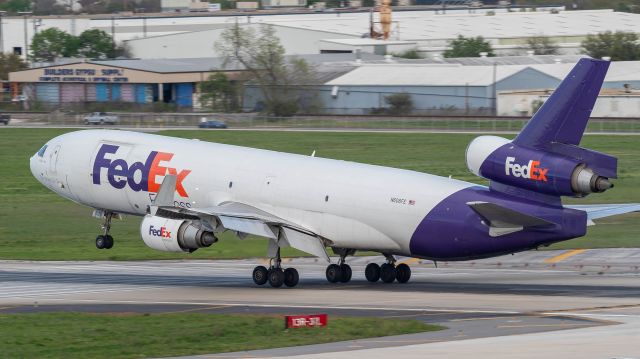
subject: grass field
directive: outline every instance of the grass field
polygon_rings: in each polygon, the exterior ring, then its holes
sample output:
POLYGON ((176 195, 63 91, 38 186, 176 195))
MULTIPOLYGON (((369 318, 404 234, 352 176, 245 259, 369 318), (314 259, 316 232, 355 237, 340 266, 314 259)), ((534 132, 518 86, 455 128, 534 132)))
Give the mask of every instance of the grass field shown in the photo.
MULTIPOLYGON (((34 179, 29 171, 28 160, 47 140, 66 131, 57 129, 28 129, 2 128, 0 135, 0 259, 75 260, 122 260, 145 259, 265 257, 267 242, 261 239, 249 239, 240 241, 229 235, 223 235, 220 242, 207 249, 198 251, 190 255, 158 252, 146 247, 139 236, 139 218, 130 217, 114 222, 112 233, 117 241, 115 247, 109 251, 95 249, 94 240, 99 231, 99 221, 90 217, 91 209, 67 201, 48 190, 34 179)), ((431 173, 484 184, 487 183, 469 173, 464 164, 464 152, 467 145, 476 135, 456 134, 338 133, 271 132, 235 131, 164 131, 164 135, 199 139, 302 154, 309 154, 315 150, 317 156, 396 167, 431 173)), ((573 203, 607 203, 640 202, 640 136, 613 136, 595 135, 586 137, 582 143, 586 147, 615 155, 619 158, 619 179, 615 181, 616 188, 603 194, 592 195, 582 200, 569 200, 573 203)), ((633 214, 602 220, 597 226, 589 228, 589 236, 555 245, 551 248, 640 247, 640 226, 637 222, 639 215, 633 214)), ((295 250, 287 250, 283 255, 299 255, 295 250)))
POLYGON ((65 313, 39 313, 35 314, 0 314, 0 358, 137 358, 178 356, 251 350, 322 343, 365 338, 440 330, 440 326, 430 325, 414 320, 391 320, 380 318, 329 317, 328 326, 323 328, 308 328, 284 330, 283 316, 265 316, 182 313, 168 314, 139 314, 125 313, 103 314, 65 313))

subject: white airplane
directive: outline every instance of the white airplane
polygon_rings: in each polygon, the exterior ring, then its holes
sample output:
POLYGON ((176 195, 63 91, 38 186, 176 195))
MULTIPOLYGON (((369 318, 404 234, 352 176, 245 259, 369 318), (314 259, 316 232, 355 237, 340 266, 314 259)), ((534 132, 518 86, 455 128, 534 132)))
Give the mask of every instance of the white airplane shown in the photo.
POLYGON ((253 280, 258 286, 268 282, 272 287, 295 286, 300 278, 295 268, 282 269, 280 248, 289 246, 330 261, 326 248, 330 246, 341 259, 327 267, 326 276, 330 282, 349 282, 352 272, 345 259, 357 251, 375 251, 387 257, 383 265, 371 263, 365 269, 366 280, 407 283, 411 275, 410 266, 396 263, 395 255, 449 261, 491 257, 531 249, 584 235, 593 219, 640 210, 640 204, 562 206, 561 196, 581 197, 593 192, 602 192, 612 187, 609 178, 616 178, 617 162, 615 157, 578 147, 609 64, 604 61, 583 58, 513 141, 493 136, 479 136, 467 147, 466 162, 472 172, 491 181, 489 187, 413 171, 141 133, 111 130, 90 130, 67 133, 51 140, 30 159, 31 171, 38 180, 53 191, 75 202, 95 208, 104 221, 104 233, 96 238, 96 248, 112 248, 114 239, 109 235, 111 219, 119 214, 144 215, 140 229, 142 238, 149 247, 162 251, 189 252, 215 244, 219 232, 233 231, 241 240, 250 234, 268 239, 268 255, 272 260, 269 268, 258 266, 253 270, 253 280))

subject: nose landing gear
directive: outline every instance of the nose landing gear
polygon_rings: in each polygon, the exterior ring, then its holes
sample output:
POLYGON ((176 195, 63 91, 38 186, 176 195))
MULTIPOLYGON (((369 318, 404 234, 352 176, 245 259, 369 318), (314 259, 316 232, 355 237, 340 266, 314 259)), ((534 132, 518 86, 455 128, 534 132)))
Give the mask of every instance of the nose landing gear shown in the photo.
POLYGON ((114 239, 109 233, 111 226, 111 222, 113 217, 118 215, 112 212, 104 212, 104 220, 102 226, 104 233, 103 235, 98 235, 95 240, 96 248, 99 249, 111 249, 114 244, 114 239))

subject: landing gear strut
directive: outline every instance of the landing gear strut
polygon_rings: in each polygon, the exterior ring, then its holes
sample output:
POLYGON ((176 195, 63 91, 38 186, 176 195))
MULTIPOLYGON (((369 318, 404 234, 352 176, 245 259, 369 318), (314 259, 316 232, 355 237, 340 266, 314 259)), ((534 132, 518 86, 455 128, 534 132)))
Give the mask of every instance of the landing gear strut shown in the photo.
POLYGON ((326 277, 329 282, 334 283, 340 282, 345 283, 349 282, 352 277, 352 270, 350 266, 346 262, 346 256, 355 254, 355 250, 351 249, 339 248, 332 248, 335 253, 340 255, 340 259, 338 264, 331 264, 327 267, 326 272, 326 277))
POLYGON ((392 283, 395 279, 400 283, 406 283, 410 280, 411 274, 411 269, 406 263, 395 264, 396 260, 392 255, 386 254, 387 262, 381 265, 381 266, 375 263, 369 263, 365 269, 365 276, 368 281, 373 283, 381 280, 385 283, 392 283))
POLYGON ((253 282, 258 285, 263 285, 268 282, 272 287, 277 288, 282 286, 283 284, 288 287, 293 287, 297 285, 299 281, 299 276, 298 271, 294 268, 282 269, 281 263, 280 248, 277 248, 276 257, 271 259, 269 268, 268 269, 264 266, 258 266, 254 268, 253 275, 253 282))
POLYGON ((104 220, 102 226, 104 233, 103 235, 98 235, 95 241, 97 249, 110 249, 114 246, 114 241, 113 237, 109 234, 111 226, 111 221, 115 214, 112 212, 105 212, 104 216, 104 220))

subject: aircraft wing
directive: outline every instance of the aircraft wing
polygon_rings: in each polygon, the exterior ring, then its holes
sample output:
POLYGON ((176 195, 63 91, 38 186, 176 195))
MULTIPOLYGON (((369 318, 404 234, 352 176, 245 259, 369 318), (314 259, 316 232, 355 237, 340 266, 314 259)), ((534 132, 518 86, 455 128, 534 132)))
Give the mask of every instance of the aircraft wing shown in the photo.
POLYGON ((269 239, 269 255, 274 256, 278 247, 289 246, 324 259, 330 261, 325 249, 325 240, 311 230, 249 205, 237 202, 226 202, 216 206, 201 208, 179 208, 173 206, 173 192, 175 188, 175 175, 167 175, 164 180, 149 210, 149 214, 169 218, 200 219, 208 222, 218 232, 226 230, 234 231, 241 239, 250 234, 269 239))
POLYGON ((607 204, 585 205, 567 205, 563 207, 568 208, 585 211, 587 214, 588 221, 588 225, 594 225, 593 219, 596 219, 628 213, 633 212, 640 212, 640 203, 629 203, 627 204, 607 204))

